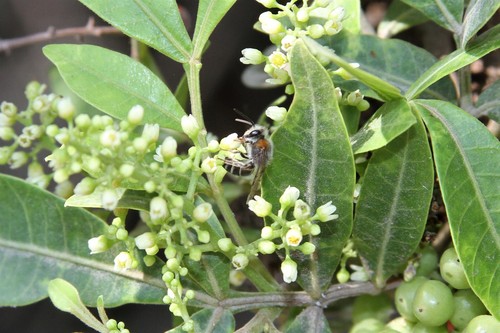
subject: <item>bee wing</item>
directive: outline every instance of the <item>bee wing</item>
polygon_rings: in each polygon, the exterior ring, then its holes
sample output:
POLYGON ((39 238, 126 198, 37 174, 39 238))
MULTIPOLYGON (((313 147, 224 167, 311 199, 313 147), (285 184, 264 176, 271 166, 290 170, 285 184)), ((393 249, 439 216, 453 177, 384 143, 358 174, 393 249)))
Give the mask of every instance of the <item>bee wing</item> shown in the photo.
POLYGON ((265 166, 261 165, 257 165, 254 178, 252 182, 249 194, 247 198, 247 203, 257 194, 260 189, 260 185, 263 174, 264 174, 265 166))

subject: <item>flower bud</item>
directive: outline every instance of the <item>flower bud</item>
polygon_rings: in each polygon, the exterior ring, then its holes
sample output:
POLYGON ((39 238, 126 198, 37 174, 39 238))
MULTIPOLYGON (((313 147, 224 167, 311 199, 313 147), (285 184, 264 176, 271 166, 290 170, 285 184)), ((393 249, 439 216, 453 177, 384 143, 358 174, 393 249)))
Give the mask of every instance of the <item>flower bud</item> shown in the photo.
POLYGON ((199 205, 194 209, 193 214, 194 219, 198 222, 205 222, 212 216, 213 212, 212 207, 210 203, 203 203, 199 205))
POLYGON ((338 214, 332 214, 336 211, 337 207, 332 204, 332 201, 329 202, 319 207, 316 211, 315 219, 317 219, 322 222, 325 222, 333 220, 339 218, 338 214))
POLYGON ((282 263, 281 265, 281 269, 283 276, 283 278, 284 282, 289 283, 296 281, 297 277, 297 265, 291 258, 287 257, 282 263))
POLYGON ((133 173, 135 169, 135 168, 133 165, 125 163, 120 166, 119 171, 122 176, 126 178, 131 177, 133 173))
POLYGON ((148 145, 157 141, 159 137, 159 125, 157 124, 146 124, 143 129, 142 136, 146 141, 148 145))
POLYGON ((248 265, 249 261, 248 256, 242 253, 239 253, 232 257, 232 263, 236 270, 240 270, 245 268, 248 265))
POLYGON ((17 108, 13 103, 5 102, 5 101, 0 104, 0 109, 3 114, 8 117, 11 118, 15 116, 17 112, 17 108))
POLYGON ((355 106, 359 104, 363 99, 364 96, 363 96, 359 90, 358 88, 356 91, 352 92, 347 96, 346 100, 349 105, 355 106))
POLYGON ((303 23, 308 21, 309 19, 309 10, 310 9, 303 7, 299 9, 296 15, 296 17, 298 21, 303 23))
POLYGON ((287 114, 287 109, 283 107, 273 106, 271 106, 267 108, 265 112, 266 116, 270 118, 276 122, 283 122, 287 114))
POLYGON ((201 165, 201 169, 204 173, 209 174, 214 174, 217 169, 217 161, 216 159, 211 157, 206 157, 208 158, 204 159, 201 165))
POLYGON ((283 25, 277 20, 272 17, 272 13, 268 12, 263 12, 259 17, 259 22, 260 20, 262 30, 266 33, 271 35, 273 34, 277 34, 283 31, 284 29, 283 25))
POLYGON ((165 199, 161 197, 155 197, 151 200, 150 205, 150 216, 153 221, 156 221, 161 220, 168 217, 168 214, 167 203, 165 199))
POLYGON ((349 282, 350 274, 345 267, 343 267, 337 272, 336 277, 337 279, 340 284, 346 283, 348 280, 349 282))
POLYGON ((265 61, 265 57, 260 50, 259 50, 252 48, 246 48, 241 51, 243 57, 240 58, 240 61, 244 64, 248 64, 257 65, 265 61))
POLYGON ((212 153, 216 153, 220 150, 219 146, 219 142, 216 140, 211 140, 208 144, 208 151, 212 153))
POLYGON ((295 205, 296 202, 299 197, 300 193, 300 191, 295 187, 288 186, 287 188, 279 199, 280 204, 282 209, 290 207, 295 205))
POLYGON ((194 261, 199 261, 201 260, 202 252, 199 248, 195 247, 191 247, 189 251, 189 258, 194 261))
POLYGON ((313 24, 307 27, 307 31, 310 37, 314 39, 316 39, 320 38, 325 34, 325 30, 323 26, 319 24, 313 24))
POLYGON ((177 271, 178 270, 180 266, 179 262, 177 258, 170 258, 172 259, 168 259, 166 265, 169 270, 173 272, 177 271))
POLYGON ((217 243, 220 250, 224 252, 228 252, 234 249, 235 247, 235 246, 230 238, 220 238, 217 243))
POLYGON ((135 240, 136 247, 143 250, 143 249, 150 248, 156 244, 156 237, 154 233, 150 232, 146 232, 136 237, 135 240))
POLYGON ((219 146, 220 150, 231 151, 236 149, 241 145, 241 141, 238 138, 238 136, 235 132, 221 139, 219 146))
POLYGON ((266 226, 262 228, 261 233, 261 238, 266 240, 270 240, 274 238, 273 235, 274 230, 270 226, 266 226))
POLYGON ((256 195, 253 199, 248 202, 249 209, 254 212, 257 216, 262 217, 264 217, 269 216, 272 210, 272 205, 260 196, 256 195))
POLYGON ((257 2, 261 3, 264 7, 268 8, 272 8, 276 6, 276 0, 257 0, 257 2))
POLYGON ((197 121, 193 115, 184 115, 181 119, 181 125, 183 132, 189 136, 191 138, 193 138, 197 136, 200 130, 200 127, 197 121))
POLYGON ((166 137, 163 142, 161 146, 160 150, 162 157, 166 160, 168 160, 177 155, 177 142, 174 138, 170 137, 166 137))
POLYGON ((276 245, 271 241, 267 240, 263 240, 258 243, 258 250, 263 254, 271 254, 275 252, 276 250, 276 245))
POLYGON ((75 106, 74 105, 69 97, 65 97, 61 99, 60 99, 57 105, 58 116, 63 119, 68 120, 72 120, 76 112, 75 106))
POLYGON ((299 199, 299 200, 296 201, 293 213, 294 218, 298 220, 305 220, 310 217, 310 208, 308 204, 303 201, 299 199))
POLYGON ((143 118, 144 114, 144 108, 140 105, 134 105, 129 111, 127 117, 128 122, 131 124, 136 125, 140 124, 143 118))
POLYGON ((0 127, 8 127, 12 126, 15 122, 16 121, 15 117, 9 117, 2 113, 0 113, 0 127))
POLYGON ((108 147, 111 148, 119 146, 121 143, 120 135, 119 134, 116 130, 112 129, 106 129, 100 136, 100 142, 104 147, 108 147))
POLYGON ((198 237, 198 241, 201 243, 202 243, 206 244, 210 242, 210 233, 206 230, 198 230, 197 233, 198 237))
POLYGON ((299 250, 305 255, 309 255, 313 253, 315 253, 314 252, 316 248, 314 244, 310 242, 306 242, 299 246, 299 250))
POLYGON ((89 248, 91 252, 89 253, 93 254, 100 253, 104 252, 110 248, 112 244, 104 235, 100 235, 100 236, 92 238, 88 240, 88 248, 89 248))
POLYGON ((15 134, 14 130, 10 127, 0 127, 0 139, 5 141, 9 141, 13 139, 15 134))

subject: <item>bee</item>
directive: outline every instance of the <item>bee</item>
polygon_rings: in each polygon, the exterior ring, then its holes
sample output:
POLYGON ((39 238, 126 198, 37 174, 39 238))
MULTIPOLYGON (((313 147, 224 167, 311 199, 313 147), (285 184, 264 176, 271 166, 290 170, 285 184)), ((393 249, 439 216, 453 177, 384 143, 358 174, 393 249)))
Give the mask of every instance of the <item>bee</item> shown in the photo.
POLYGON ((254 176, 247 202, 256 194, 259 189, 262 176, 266 166, 271 162, 273 148, 272 143, 269 138, 269 132, 266 127, 241 119, 236 119, 236 121, 244 123, 251 127, 238 139, 244 145, 246 152, 245 154, 241 154, 244 159, 225 158, 224 163, 224 168, 229 172, 233 174, 242 176, 254 173, 254 176))

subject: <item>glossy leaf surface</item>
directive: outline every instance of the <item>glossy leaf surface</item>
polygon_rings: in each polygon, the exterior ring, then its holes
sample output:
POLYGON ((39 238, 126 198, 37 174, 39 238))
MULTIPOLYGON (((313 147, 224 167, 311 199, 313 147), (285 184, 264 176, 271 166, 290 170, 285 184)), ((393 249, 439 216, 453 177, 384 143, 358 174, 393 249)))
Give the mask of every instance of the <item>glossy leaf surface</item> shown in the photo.
POLYGON ((354 242, 360 256, 364 258, 369 270, 373 274, 372 279, 378 287, 382 287, 390 276, 400 271, 405 265, 408 259, 416 249, 421 239, 427 219, 434 181, 431 154, 426 132, 422 123, 418 122, 408 130, 393 140, 386 146, 374 151, 362 181, 361 191, 356 208, 353 233, 354 242))
POLYGON ((456 33, 460 32, 461 28, 461 24, 464 7, 464 0, 401 0, 410 6, 417 9, 430 19, 444 28, 456 33))
POLYGON ((472 288, 492 314, 499 319, 500 315, 500 241, 500 144, 480 122, 461 109, 449 103, 422 99, 418 104, 418 109, 422 116, 430 133, 434 154, 435 163, 455 248, 464 267, 467 278, 472 288))
POLYGON ((122 249, 115 247, 105 253, 90 255, 87 243, 88 239, 104 233, 106 224, 85 210, 77 208, 64 208, 62 199, 15 178, 0 175, 0 209, 2 213, 0 220, 0 276, 2 280, 0 287, 0 304, 4 306, 16 306, 29 304, 47 297, 47 282, 58 277, 65 279, 77 288, 84 303, 88 305, 94 305, 99 295, 104 295, 105 306, 115 306, 127 303, 160 303, 165 292, 165 284, 159 279, 152 276, 161 276, 161 272, 154 269, 145 269, 145 273, 133 270, 121 272, 114 271, 113 259, 122 249))
POLYGON ((354 162, 347 133, 336 101, 332 84, 328 74, 302 43, 298 42, 290 52, 292 81, 295 88, 295 95, 284 124, 276 130, 272 137, 274 145, 274 157, 264 176, 262 187, 264 197, 273 204, 274 210, 277 211, 279 206, 278 199, 288 186, 295 186, 300 190, 302 199, 308 203, 313 211, 320 206, 330 201, 336 206, 339 219, 321 224, 321 236, 311 239, 316 245, 316 252, 309 256, 293 257, 298 261, 299 275, 305 289, 318 295, 329 283, 340 258, 341 250, 350 234, 352 225, 352 198, 355 180, 354 162))
POLYGON ((351 142, 354 154, 357 154, 375 150, 386 145, 392 140, 412 126, 416 121, 415 116, 413 115, 407 102, 403 100, 397 100, 388 102, 381 107, 356 134, 351 137, 351 142))
POLYGON ((44 53, 58 68, 63 78, 70 88, 83 99, 90 104, 104 112, 119 119, 126 119, 129 110, 136 105, 141 105, 145 110, 143 123, 157 123, 162 127, 181 131, 180 120, 185 113, 173 95, 161 80, 152 73, 148 68, 125 55, 96 46, 86 45, 73 45, 55 44, 44 47, 44 53))
POLYGON ((176 61, 184 63, 188 61, 192 47, 190 39, 180 15, 177 4, 175 0, 164 0, 160 1, 154 0, 79 0, 103 19, 128 35, 148 45, 176 61))

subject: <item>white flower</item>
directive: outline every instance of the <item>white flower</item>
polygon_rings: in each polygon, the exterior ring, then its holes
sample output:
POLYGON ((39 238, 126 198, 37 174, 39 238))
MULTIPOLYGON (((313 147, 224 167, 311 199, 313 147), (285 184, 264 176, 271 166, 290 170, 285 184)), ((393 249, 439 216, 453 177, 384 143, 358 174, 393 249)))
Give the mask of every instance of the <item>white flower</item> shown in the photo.
POLYGON ((276 0, 257 0, 257 2, 261 3, 264 7, 268 8, 272 8, 276 6, 276 0))
POLYGON ((143 127, 142 138, 148 143, 146 144, 154 143, 158 140, 159 136, 159 130, 160 132, 159 125, 157 124, 145 124, 144 129, 143 127))
POLYGON ((274 253, 276 249, 276 245, 271 241, 267 240, 263 240, 258 243, 258 250, 263 254, 270 254, 274 253))
POLYGON ((139 124, 142 120, 144 115, 144 108, 140 105, 135 105, 130 109, 128 113, 127 118, 130 123, 135 125, 139 124))
POLYGON ((270 64, 271 64, 276 68, 282 69, 288 64, 288 60, 287 56, 283 53, 279 51, 275 51, 268 57, 270 64))
POLYGON ((145 232, 135 238, 135 243, 137 247, 138 248, 143 250, 149 248, 153 247, 156 243, 156 238, 154 233, 150 232, 145 232))
POLYGON ((9 164, 11 169, 16 169, 24 165, 28 160, 28 156, 25 152, 19 151, 14 151, 10 157, 9 162, 9 164))
POLYGON ((150 203, 150 216, 153 221, 158 220, 164 219, 164 218, 168 217, 168 213, 167 204, 166 200, 161 197, 158 196, 153 198, 150 203))
POLYGON ((340 216, 337 214, 332 214, 336 211, 337 207, 332 204, 332 201, 329 202, 317 208, 316 213, 316 217, 319 221, 324 222, 330 221, 338 218, 340 216))
POLYGON ((259 50, 252 48, 246 48, 241 51, 243 57, 240 58, 240 61, 244 64, 248 64, 257 65, 265 61, 265 57, 260 50, 259 50))
POLYGON ((331 11, 328 17, 330 19, 334 21, 340 21, 344 18, 345 14, 345 8, 340 6, 331 11))
POLYGON ((221 139, 219 146, 220 150, 230 151, 234 150, 240 147, 241 146, 241 142, 238 137, 238 133, 233 133, 221 139))
POLYGON ((354 265, 351 264, 350 267, 354 272, 350 275, 350 279, 353 281, 360 282, 365 282, 369 280, 369 276, 368 274, 362 266, 354 265))
POLYGON ((202 203, 195 208, 193 212, 193 217, 196 221, 201 222, 205 222, 212 216, 213 212, 213 211, 212 207, 210 203, 202 203))
POLYGON ((106 129, 100 136, 100 143, 105 147, 116 147, 120 145, 121 143, 120 135, 119 134, 116 130, 112 129, 106 129))
POLYGON ((91 252, 90 253, 92 254, 101 253, 109 249, 110 245, 109 241, 104 235, 100 235, 100 236, 92 238, 88 240, 88 248, 89 248, 91 252))
POLYGON ((294 205, 299 197, 300 193, 300 191, 295 187, 288 186, 287 188, 279 199, 282 208, 290 207, 294 205))
POLYGON ((253 199, 248 202, 249 209, 254 212, 257 216, 262 217, 268 216, 271 212, 272 208, 272 205, 260 196, 256 195, 253 199))
POLYGON ((268 34, 276 34, 282 31, 283 31, 283 25, 277 20, 272 17, 273 16, 271 12, 263 12, 259 17, 259 22, 261 23, 261 27, 264 32, 268 34))
POLYGON ((293 213, 294 218, 298 220, 304 220, 310 217, 310 208, 308 204, 303 201, 299 199, 299 200, 296 201, 293 213))
POLYGON ((245 268, 248 265, 249 261, 248 256, 242 253, 239 253, 232 257, 232 263, 236 270, 240 270, 245 268))
POLYGON ((273 239, 273 231, 272 227, 268 226, 266 226, 261 229, 261 238, 267 240, 273 239))
POLYGON ((161 155, 163 158, 168 160, 177 155, 177 142, 174 138, 169 136, 170 137, 166 137, 160 147, 160 151, 161 155))
POLYGON ((208 158, 204 159, 201 165, 201 170, 205 173, 210 174, 215 173, 215 172, 217 169, 217 161, 215 158, 211 157, 206 157, 208 158))
POLYGON ((297 37, 293 35, 286 35, 281 41, 281 47, 284 51, 288 52, 295 43, 297 39, 297 37))
POLYGON ((299 226, 294 226, 288 230, 285 236, 285 240, 287 245, 290 246, 295 247, 299 245, 301 243, 302 239, 302 233, 299 226))
POLYGON ((181 119, 181 125, 183 132, 192 138, 199 134, 199 130, 200 132, 200 127, 197 121, 193 115, 184 115, 181 119))
POLYGON ((68 97, 63 97, 57 104, 57 109, 59 117, 63 119, 68 120, 73 118, 76 112, 76 110, 70 98, 68 97))
POLYGON ((293 260, 288 257, 282 262, 281 266, 281 270, 283 275, 283 278, 284 282, 289 283, 296 281, 297 277, 297 265, 293 260))
POLYGON ((273 106, 271 106, 267 108, 265 112, 266 116, 277 122, 283 122, 287 114, 287 109, 283 107, 273 106))
POLYGON ((134 258, 127 252, 121 252, 115 257, 114 262, 114 269, 117 271, 121 271, 133 268, 134 264, 134 258))

